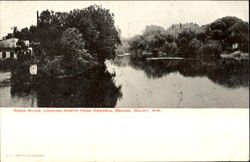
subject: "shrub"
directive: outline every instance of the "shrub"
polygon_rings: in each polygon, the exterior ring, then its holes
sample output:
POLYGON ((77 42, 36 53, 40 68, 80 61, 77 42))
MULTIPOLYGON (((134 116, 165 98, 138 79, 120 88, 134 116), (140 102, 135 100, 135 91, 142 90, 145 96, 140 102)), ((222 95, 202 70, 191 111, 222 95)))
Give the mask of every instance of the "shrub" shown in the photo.
POLYGON ((190 57, 197 57, 199 55, 201 46, 202 46, 202 42, 199 40, 195 38, 194 39, 193 38, 189 44, 189 46, 188 50, 192 52, 189 52, 193 54, 191 55, 190 53, 190 57))
POLYGON ((201 52, 201 56, 204 57, 208 57, 219 58, 221 53, 222 53, 222 47, 219 41, 209 40, 211 41, 209 41, 202 46, 200 52, 201 52))

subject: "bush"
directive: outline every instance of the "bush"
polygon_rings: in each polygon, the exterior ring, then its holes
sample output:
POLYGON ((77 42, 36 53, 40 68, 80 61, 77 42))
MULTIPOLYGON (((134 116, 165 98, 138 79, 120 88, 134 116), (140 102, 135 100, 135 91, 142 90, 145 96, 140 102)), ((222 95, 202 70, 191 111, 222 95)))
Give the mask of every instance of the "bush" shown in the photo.
POLYGON ((104 63, 105 59, 111 59, 115 57, 115 50, 117 45, 121 43, 118 30, 115 26, 114 21, 114 14, 112 13, 107 9, 105 9, 100 6, 94 5, 92 5, 88 7, 80 10, 74 10, 70 12, 69 16, 66 21, 67 26, 69 27, 73 27, 79 29, 79 30, 82 35, 82 37, 85 42, 85 48, 91 53, 96 53, 99 61, 104 63))
POLYGON ((179 54, 180 56, 185 57, 190 57, 194 54, 193 53, 192 49, 189 49, 190 43, 195 37, 196 36, 194 32, 186 30, 185 30, 179 34, 177 39, 177 43, 179 50, 180 53, 179 54))
POLYGON ((220 57, 221 52, 222 54, 222 47, 219 41, 213 41, 211 40, 209 41, 202 46, 200 52, 201 52, 200 56, 205 57, 221 58, 220 57))
POLYGON ((95 57, 94 57, 85 50, 85 43, 78 29, 74 28, 70 28, 63 32, 61 38, 56 43, 60 46, 57 49, 56 53, 58 53, 58 56, 50 57, 45 58, 42 68, 45 73, 52 76, 57 76, 64 75, 77 74, 85 72, 88 70, 93 68, 98 64, 95 57))
POLYGON ((173 57, 177 55, 178 47, 177 49, 177 44, 174 42, 170 43, 166 42, 165 43, 162 48, 161 51, 163 51, 163 54, 164 52, 166 56, 170 56, 173 57))
POLYGON ((189 52, 193 54, 189 56, 192 57, 198 57, 199 54, 201 49, 202 43, 201 41, 195 38, 194 39, 193 38, 189 44, 189 49, 188 50, 192 52, 189 52))

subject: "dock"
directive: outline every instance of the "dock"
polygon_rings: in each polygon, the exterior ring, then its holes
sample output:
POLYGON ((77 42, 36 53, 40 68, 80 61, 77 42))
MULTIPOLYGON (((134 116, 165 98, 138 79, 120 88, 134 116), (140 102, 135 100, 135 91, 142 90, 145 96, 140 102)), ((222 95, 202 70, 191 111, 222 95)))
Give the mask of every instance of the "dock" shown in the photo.
POLYGON ((180 57, 154 57, 150 58, 146 58, 146 60, 183 60, 186 58, 180 57))
POLYGON ((125 54, 117 55, 117 57, 119 57, 130 56, 132 54, 128 53, 123 53, 125 54))

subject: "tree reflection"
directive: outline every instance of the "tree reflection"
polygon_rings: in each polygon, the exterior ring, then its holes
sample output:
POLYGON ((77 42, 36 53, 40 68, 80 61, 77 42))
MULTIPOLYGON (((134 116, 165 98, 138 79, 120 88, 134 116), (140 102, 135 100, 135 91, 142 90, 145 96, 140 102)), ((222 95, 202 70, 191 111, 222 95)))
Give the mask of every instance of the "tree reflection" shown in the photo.
POLYGON ((130 64, 133 68, 138 69, 144 71, 148 78, 152 78, 155 79, 160 78, 174 72, 178 72, 186 77, 207 77, 214 82, 223 86, 230 88, 245 87, 249 87, 249 60, 224 59, 216 60, 153 60, 155 61, 137 60, 131 59, 130 64))
POLYGON ((21 97, 26 94, 28 94, 35 90, 36 94, 37 102, 38 107, 115 107, 118 99, 122 97, 121 86, 116 86, 113 80, 113 76, 107 71, 102 69, 99 69, 92 73, 86 78, 86 76, 80 76, 72 78, 67 78, 50 81, 43 80, 40 84, 29 84, 31 85, 23 84, 16 84, 11 86, 11 92, 12 96, 16 96, 21 97))
POLYGON ((247 60, 222 60, 216 63, 216 68, 215 68, 209 73, 208 74, 208 78, 217 83, 226 87, 232 88, 243 87, 248 87, 249 85, 249 61, 247 60))
POLYGON ((161 60, 153 61, 146 61, 142 60, 138 61, 139 60, 134 60, 132 59, 130 64, 133 68, 143 70, 146 74, 148 78, 153 78, 153 79, 162 77, 169 74, 173 72, 177 72, 178 71, 178 67, 180 64, 179 60, 173 61, 165 61, 161 60))

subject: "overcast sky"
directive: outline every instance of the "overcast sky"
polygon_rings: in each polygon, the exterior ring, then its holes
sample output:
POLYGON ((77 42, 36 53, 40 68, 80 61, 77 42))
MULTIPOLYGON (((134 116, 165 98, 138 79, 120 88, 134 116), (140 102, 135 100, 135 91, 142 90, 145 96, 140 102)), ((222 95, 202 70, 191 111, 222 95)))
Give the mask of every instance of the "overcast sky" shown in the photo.
POLYGON ((47 9, 57 11, 65 11, 67 12, 74 9, 81 9, 87 7, 92 4, 102 5, 103 7, 108 9, 115 14, 115 24, 121 29, 123 37, 129 37, 142 32, 146 25, 160 25, 166 29, 171 25, 177 23, 195 22, 200 25, 204 25, 224 16, 236 16, 248 22, 249 14, 248 1, 159 1, 155 2, 151 1, 89 1, 72 1, 74 2, 66 1, 24 1, 20 2, 14 1, 0 1, 0 38, 1 38, 11 31, 11 27, 16 26, 20 29, 32 25, 36 25, 36 11, 40 12, 47 9))

